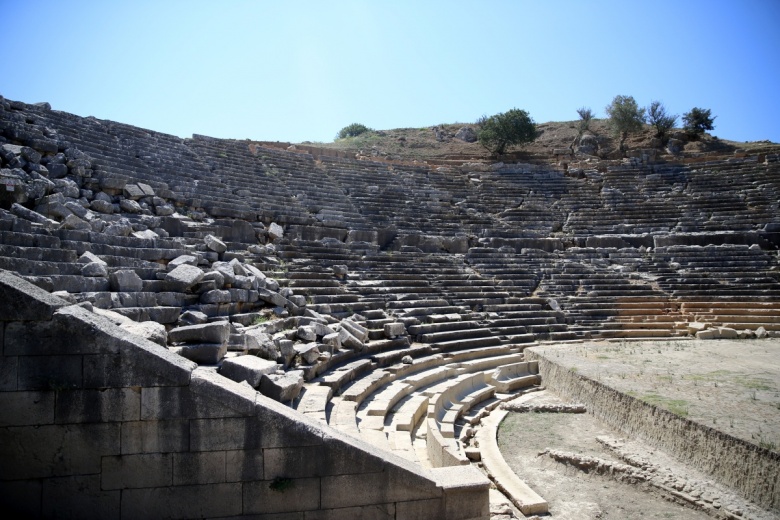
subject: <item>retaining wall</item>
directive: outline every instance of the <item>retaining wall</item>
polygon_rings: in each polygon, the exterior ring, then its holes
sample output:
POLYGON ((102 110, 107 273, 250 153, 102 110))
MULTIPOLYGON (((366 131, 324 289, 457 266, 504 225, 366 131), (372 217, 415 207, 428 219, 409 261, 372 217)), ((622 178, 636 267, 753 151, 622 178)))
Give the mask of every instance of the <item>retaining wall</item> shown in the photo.
POLYGON ((84 308, 70 305, 4 270, 0 275, 0 509, 27 518, 77 518, 81 519, 192 518, 278 518, 302 520, 340 518, 421 518, 486 519, 489 515, 487 478, 471 466, 425 470, 389 453, 382 452, 308 418, 255 392, 252 388, 223 378, 211 369, 200 367, 154 343, 132 336, 84 308))
POLYGON ((716 480, 740 493, 746 498, 768 509, 780 511, 780 454, 773 452, 644 402, 570 370, 545 357, 541 348, 529 348, 525 350, 527 359, 538 360, 543 383, 549 389, 571 401, 585 404, 594 415, 610 426, 629 435, 638 437, 689 465, 706 473, 716 480))

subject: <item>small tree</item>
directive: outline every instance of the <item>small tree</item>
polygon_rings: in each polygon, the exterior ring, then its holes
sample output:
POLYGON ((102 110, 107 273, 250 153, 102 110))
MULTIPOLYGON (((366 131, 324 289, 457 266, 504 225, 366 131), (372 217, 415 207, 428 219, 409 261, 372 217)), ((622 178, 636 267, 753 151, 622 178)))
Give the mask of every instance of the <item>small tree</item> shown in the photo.
POLYGON ((478 136, 479 143, 493 154, 503 154, 508 146, 532 142, 537 136, 536 125, 526 110, 512 109, 508 111, 488 117, 483 115, 476 123, 479 127, 478 136))
POLYGON ((643 127, 645 120, 645 109, 638 106, 635 100, 632 96, 626 96, 618 95, 613 100, 611 104, 606 107, 606 112, 609 118, 608 125, 614 135, 620 138, 620 150, 624 151, 624 143, 627 138, 629 133, 640 131, 643 127))
POLYGON ((713 124, 715 117, 711 117, 711 110, 695 107, 689 112, 684 114, 682 118, 684 123, 684 130, 691 138, 696 139, 700 137, 705 131, 715 129, 713 124))
POLYGON ((664 139, 668 133, 676 124, 678 117, 677 115, 668 114, 664 105, 659 101, 654 101, 647 107, 648 123, 656 129, 656 138, 664 139))
POLYGON ((580 118, 578 129, 578 137, 581 137, 585 131, 589 130, 589 126, 591 122, 594 117, 594 113, 592 111, 589 107, 583 107, 579 109, 578 108, 577 112, 580 118))
POLYGON ((362 124, 357 123, 353 123, 341 129, 338 133, 336 138, 341 139, 349 137, 354 137, 373 130, 362 124))

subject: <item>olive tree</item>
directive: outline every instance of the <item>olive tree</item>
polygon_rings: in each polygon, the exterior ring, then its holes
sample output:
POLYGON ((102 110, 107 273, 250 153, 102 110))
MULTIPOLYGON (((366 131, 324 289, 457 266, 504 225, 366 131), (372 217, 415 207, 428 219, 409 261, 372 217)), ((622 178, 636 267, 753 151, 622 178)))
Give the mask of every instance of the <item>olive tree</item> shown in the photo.
POLYGON ((695 107, 691 109, 691 111, 684 114, 682 118, 684 123, 684 131, 690 136, 695 139, 702 135, 706 130, 714 130, 714 125, 713 124, 715 117, 711 117, 711 110, 695 107))
POLYGON ((667 112, 665 106, 659 101, 653 101, 647 108, 648 123, 656 129, 656 138, 664 139, 668 133, 676 124, 678 117, 676 114, 672 115, 667 112))
POLYGON ((536 125, 526 110, 512 109, 508 111, 488 117, 483 115, 477 122, 478 127, 478 142, 493 154, 503 154, 508 146, 532 142, 537 136, 536 125))
POLYGON ((627 138, 629 133, 637 132, 641 130, 645 121, 645 109, 638 106, 635 100, 632 96, 627 96, 617 95, 613 100, 606 108, 606 112, 609 118, 607 123, 609 128, 615 136, 620 138, 620 150, 624 151, 624 143, 627 138))

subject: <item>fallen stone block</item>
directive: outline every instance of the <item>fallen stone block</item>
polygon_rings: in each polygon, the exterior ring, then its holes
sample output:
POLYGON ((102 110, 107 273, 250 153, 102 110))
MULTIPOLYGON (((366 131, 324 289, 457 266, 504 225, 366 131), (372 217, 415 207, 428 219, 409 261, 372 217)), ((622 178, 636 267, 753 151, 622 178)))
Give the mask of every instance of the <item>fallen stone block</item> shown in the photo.
POLYGON ((706 330, 708 328, 708 324, 700 322, 689 322, 687 325, 687 330, 690 335, 696 335, 698 332, 706 330))
POLYGON ((724 339, 738 339, 739 335, 738 331, 732 328, 726 327, 718 327, 717 330, 718 330, 719 338, 724 339))
POLYGON ((134 214, 140 213, 143 211, 141 207, 138 203, 133 200, 129 199, 122 199, 119 203, 121 211, 134 214))
POLYGON ((320 356, 320 351, 316 342, 312 342, 310 343, 294 345, 295 350, 297 355, 298 355, 308 364, 314 364, 320 356))
POLYGON ((404 324, 400 322, 390 323, 384 324, 384 334, 386 338, 394 338, 406 334, 406 328, 404 324))
POLYGON ((696 339, 705 340, 719 339, 719 334, 717 329, 708 329, 706 330, 700 331, 695 334, 696 339))
POLYGON ((204 344, 191 344, 185 345, 179 348, 179 354, 187 359, 197 363, 211 365, 216 364, 223 359, 227 352, 227 344, 222 344, 206 343, 204 344))
POLYGON ((64 219, 60 225, 60 229, 71 230, 80 230, 89 231, 92 229, 90 223, 84 220, 73 214, 71 214, 64 219))
POLYGON ((84 264, 99 263, 104 265, 108 264, 96 255, 88 251, 86 251, 79 257, 78 262, 84 264))
POLYGON ((208 317, 205 313, 198 311, 188 310, 181 314, 178 321, 179 326, 183 326, 200 324, 207 323, 208 317))
POLYGON ((291 401, 297 398, 303 386, 304 379, 302 370, 293 370, 282 374, 263 375, 260 384, 260 392, 265 396, 283 403, 291 401))
POLYGON ((346 329, 356 338, 362 343, 364 343, 368 340, 369 334, 368 329, 348 319, 342 320, 341 325, 342 329, 346 329))
POLYGON ((114 214, 114 207, 112 203, 104 200, 99 200, 95 199, 90 204, 90 209, 96 212, 106 214, 114 214))
POLYGON ((178 327, 170 330, 168 334, 168 339, 170 343, 226 343, 230 334, 230 324, 225 321, 178 327))
POLYGON ((104 277, 108 276, 108 271, 105 263, 94 262, 87 264, 85 264, 81 271, 82 276, 89 277, 104 277))
POLYGON ((207 304, 231 303, 232 297, 230 290, 219 290, 215 289, 204 292, 201 296, 201 302, 207 304))
POLYGON ((119 326, 131 333, 149 340, 162 346, 167 346, 167 332, 164 325, 153 321, 137 322, 130 321, 119 326))
POLYGON ((334 351, 338 351, 341 347, 340 334, 337 332, 336 332, 323 336, 322 340, 324 344, 329 346, 334 351))
POLYGON ((762 339, 768 336, 767 331, 762 325, 755 330, 755 337, 758 339, 762 339))
POLYGON ((317 335, 313 327, 309 326, 300 326, 297 330, 297 337, 303 341, 311 342, 316 340, 317 335))
POLYGON ((227 249, 226 244, 216 237, 210 234, 204 238, 204 242, 207 248, 218 253, 224 253, 227 249))
POLYGON ((140 292, 143 288, 143 280, 132 270, 118 270, 111 274, 109 278, 112 291, 117 292, 140 292))
POLYGON ((273 340, 275 345, 280 351, 280 357, 284 367, 285 368, 290 367, 289 366, 296 354, 293 341, 285 339, 279 338, 273 340))
POLYGON ((245 381, 254 388, 260 386, 261 380, 263 375, 268 375, 275 374, 279 365, 273 361, 250 355, 226 359, 222 364, 219 370, 220 374, 234 381, 239 382, 245 381))
POLYGON ((170 285, 170 289, 174 291, 181 292, 186 291, 203 279, 205 273, 199 268, 195 266, 187 264, 181 264, 165 275, 165 280, 170 285))
POLYGON ((349 348, 358 351, 362 351, 365 345, 345 328, 342 328, 339 332, 339 340, 342 346, 342 347, 349 348))
POLYGON ((268 236, 272 239, 270 240, 275 240, 283 237, 284 233, 283 228, 279 224, 275 223, 271 223, 268 229, 268 236))

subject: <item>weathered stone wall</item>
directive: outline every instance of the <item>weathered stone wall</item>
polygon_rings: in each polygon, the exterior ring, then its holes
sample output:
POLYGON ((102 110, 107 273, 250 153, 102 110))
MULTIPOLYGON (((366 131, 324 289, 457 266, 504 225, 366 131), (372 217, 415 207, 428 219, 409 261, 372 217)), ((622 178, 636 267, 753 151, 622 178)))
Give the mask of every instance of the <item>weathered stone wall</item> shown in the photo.
POLYGON ((569 370, 545 357, 542 352, 534 348, 529 348, 524 351, 529 359, 538 360, 543 383, 548 388, 573 402, 583 403, 597 417, 612 427, 629 435, 636 436, 663 450, 689 465, 705 472, 717 480, 741 493, 744 497, 766 508, 780 511, 780 455, 654 406, 569 370))
POLYGON ((5 271, 0 273, 0 509, 31 518, 224 518, 289 513, 289 519, 364 518, 423 518, 482 519, 488 516, 488 480, 471 466, 425 471, 397 457, 376 450, 262 396, 248 386, 232 382, 153 343, 130 335, 87 309, 64 302, 5 271))

